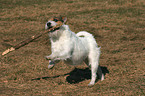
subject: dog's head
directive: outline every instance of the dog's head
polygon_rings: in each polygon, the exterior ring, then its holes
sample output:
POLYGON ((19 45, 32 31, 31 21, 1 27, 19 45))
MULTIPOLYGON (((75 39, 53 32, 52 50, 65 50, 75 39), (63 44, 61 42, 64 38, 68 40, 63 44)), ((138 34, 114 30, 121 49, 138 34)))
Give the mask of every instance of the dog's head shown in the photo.
POLYGON ((61 17, 54 17, 48 20, 48 21, 45 26, 45 29, 54 29, 52 30, 59 29, 67 20, 67 18, 65 17, 59 16, 61 17))

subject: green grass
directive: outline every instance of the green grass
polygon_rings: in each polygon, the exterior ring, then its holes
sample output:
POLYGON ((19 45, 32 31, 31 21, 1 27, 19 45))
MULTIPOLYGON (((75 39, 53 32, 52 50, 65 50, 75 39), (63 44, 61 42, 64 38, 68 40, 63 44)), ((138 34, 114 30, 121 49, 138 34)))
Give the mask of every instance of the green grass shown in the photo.
POLYGON ((52 69, 48 71, 48 61, 43 57, 51 53, 50 47, 51 48, 49 39, 47 34, 23 47, 4 56, 0 56, 0 95, 5 96, 14 95, 22 96, 24 95, 29 96, 33 95, 38 96, 52 95, 65 96, 89 96, 87 95, 94 96, 98 95, 101 96, 145 96, 145 76, 144 72, 145 68, 144 60, 145 54, 144 49, 145 51, 145 26, 145 0, 78 0, 0 0, 0 53, 14 45, 31 36, 38 33, 44 29, 45 24, 50 17, 62 15, 63 16, 67 16, 68 20, 67 23, 70 27, 72 31, 77 32, 85 30, 93 34, 99 46, 101 46, 101 51, 100 64, 106 73, 104 81, 98 80, 94 86, 90 87, 87 86, 90 80, 88 77, 90 71, 85 69, 88 67, 84 64, 84 66, 76 66, 79 70, 78 72, 74 70, 74 66, 70 66, 60 62, 52 69), (83 79, 78 83, 70 83, 67 79, 70 77, 76 79, 83 79), (85 74, 88 78, 82 77, 84 78, 79 78, 85 74), (81 76, 77 75, 81 74, 81 76))

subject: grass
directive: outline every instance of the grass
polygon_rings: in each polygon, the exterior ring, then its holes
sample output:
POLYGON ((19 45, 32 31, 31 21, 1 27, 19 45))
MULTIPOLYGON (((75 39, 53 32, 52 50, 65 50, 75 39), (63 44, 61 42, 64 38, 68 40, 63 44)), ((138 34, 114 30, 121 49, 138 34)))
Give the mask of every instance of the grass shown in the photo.
POLYGON ((86 95, 94 96, 98 95, 103 96, 113 96, 111 95, 120 96, 124 95, 127 96, 145 96, 145 59, 145 32, 145 1, 143 0, 86 0, 19 0, 0 0, 0 42, 0 53, 1 53, 8 48, 19 43, 21 41, 43 30, 45 24, 50 17, 62 15, 69 17, 67 23, 70 27, 72 31, 77 32, 85 30, 93 34, 97 42, 101 48, 102 53, 100 59, 100 64, 105 74, 105 80, 103 81, 98 80, 94 86, 90 87, 87 86, 90 80, 90 70, 88 70, 86 65, 82 66, 70 66, 60 62, 53 69, 49 70, 47 69, 48 61, 43 57, 51 53, 49 39, 47 35, 45 35, 31 43, 19 49, 4 56, 0 56, 0 96, 18 95, 22 96, 23 95, 38 95, 43 96, 47 95, 78 96, 88 96, 86 95))

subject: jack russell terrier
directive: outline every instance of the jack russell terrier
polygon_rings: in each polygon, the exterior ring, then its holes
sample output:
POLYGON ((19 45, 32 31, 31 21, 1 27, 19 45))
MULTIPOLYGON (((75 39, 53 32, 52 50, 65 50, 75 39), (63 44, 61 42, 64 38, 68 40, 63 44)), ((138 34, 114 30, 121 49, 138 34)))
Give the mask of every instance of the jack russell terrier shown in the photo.
POLYGON ((56 17, 52 18, 46 23, 45 28, 47 30, 54 27, 55 29, 51 31, 48 33, 50 38, 51 44, 51 51, 52 51, 51 55, 44 57, 49 60, 49 64, 48 67, 49 69, 53 67, 55 63, 56 60, 62 60, 66 63, 68 64, 75 65, 82 64, 83 61, 90 67, 91 71, 91 80, 88 86, 94 85, 97 75, 97 73, 102 82, 103 79, 104 81, 104 74, 103 74, 101 69, 99 65, 100 49, 97 44, 95 39, 92 34, 89 33, 85 31, 81 31, 76 34, 70 30, 69 26, 65 24, 67 20, 67 18, 65 17, 63 17, 59 16, 61 17, 56 17), (60 26, 58 27, 56 29, 56 26, 60 26))

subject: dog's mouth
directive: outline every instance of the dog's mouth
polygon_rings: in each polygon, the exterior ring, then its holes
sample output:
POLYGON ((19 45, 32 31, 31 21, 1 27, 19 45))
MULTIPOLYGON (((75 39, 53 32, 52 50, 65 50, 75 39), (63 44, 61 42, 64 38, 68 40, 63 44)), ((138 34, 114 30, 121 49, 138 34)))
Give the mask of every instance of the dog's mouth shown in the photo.
POLYGON ((60 24, 58 24, 56 25, 55 23, 53 27, 52 25, 53 25, 51 22, 47 22, 45 26, 45 28, 47 31, 48 29, 50 33, 51 31, 51 33, 55 31, 60 29, 61 25, 60 27, 60 24))
POLYGON ((50 26, 46 29, 50 29, 54 27, 53 26, 50 26))
POLYGON ((55 28, 51 27, 53 28, 50 30, 51 33, 60 29, 60 27, 55 28))

